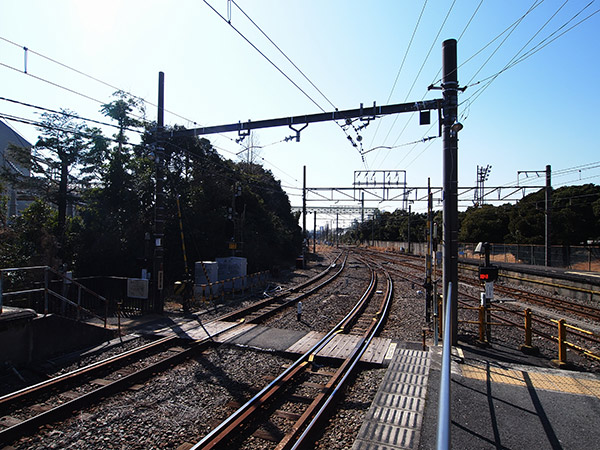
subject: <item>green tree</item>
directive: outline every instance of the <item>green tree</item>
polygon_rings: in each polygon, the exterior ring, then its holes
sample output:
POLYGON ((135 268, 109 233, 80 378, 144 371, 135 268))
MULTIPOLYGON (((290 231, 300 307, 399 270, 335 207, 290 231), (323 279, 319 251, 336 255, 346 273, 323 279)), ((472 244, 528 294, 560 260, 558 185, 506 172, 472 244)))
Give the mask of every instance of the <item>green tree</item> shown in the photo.
POLYGON ((505 242, 505 238, 508 233, 508 229, 510 218, 511 205, 504 205, 497 207, 486 204, 479 207, 474 207, 468 208, 465 212, 460 214, 460 223, 459 240, 463 242, 489 242, 498 243, 505 242))
POLYGON ((81 220, 77 241, 79 251, 77 260, 78 274, 83 275, 108 275, 139 276, 139 269, 146 265, 142 260, 145 255, 146 235, 151 229, 151 217, 153 201, 152 164, 152 156, 148 147, 144 145, 134 146, 128 143, 127 133, 131 131, 139 132, 142 126, 149 126, 143 122, 143 107, 139 101, 121 92, 117 92, 113 101, 102 106, 101 112, 116 122, 117 131, 113 136, 114 145, 105 147, 104 151, 95 153, 94 170, 100 185, 86 191, 83 196, 79 213, 81 220))
POLYGON ((18 267, 32 265, 42 265, 57 266, 57 247, 56 237, 57 213, 45 202, 39 199, 31 204, 22 214, 9 223, 5 222, 0 230, 0 267, 18 267))
POLYGON ((20 177, 20 181, 28 191, 54 205, 57 209, 56 240, 59 259, 69 260, 70 256, 65 252, 67 219, 67 210, 69 205, 74 206, 84 189, 88 187, 93 178, 92 169, 95 153, 103 151, 106 145, 100 130, 96 128, 90 128, 76 118, 75 113, 62 109, 60 113, 43 113, 40 129, 41 134, 36 144, 31 150, 23 148, 13 148, 18 163, 30 169, 31 177, 20 177))

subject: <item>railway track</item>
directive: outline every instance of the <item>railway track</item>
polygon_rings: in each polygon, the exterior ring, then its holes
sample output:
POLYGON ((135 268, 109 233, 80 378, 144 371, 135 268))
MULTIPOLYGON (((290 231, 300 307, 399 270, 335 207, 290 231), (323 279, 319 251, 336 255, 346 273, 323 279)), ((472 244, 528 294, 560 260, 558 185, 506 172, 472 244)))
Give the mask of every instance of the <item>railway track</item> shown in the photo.
POLYGON ((385 281, 385 291, 377 290, 378 278, 375 270, 371 268, 371 282, 348 314, 322 338, 270 383, 194 445, 192 449, 240 448, 243 444, 241 440, 264 438, 277 442, 270 445, 277 450, 287 449, 310 448, 316 432, 321 426, 348 382, 356 372, 360 358, 373 338, 380 330, 386 318, 392 296, 393 288, 392 281, 388 274, 381 270, 382 277, 385 281), (371 322, 362 333, 359 340, 348 357, 334 370, 321 368, 315 360, 315 354, 338 335, 350 333, 357 323, 366 323, 371 322), (268 433, 260 428, 259 423, 271 424, 275 430, 268 433), (371 303, 378 305, 374 308, 370 307, 371 303), (366 315, 368 320, 361 320, 366 315))
POLYGON ((202 348, 208 341, 197 343, 186 343, 175 337, 168 337, 55 378, 4 396, 0 398, 0 414, 11 419, 6 422, 9 426, 0 430, 0 443, 10 443, 21 436, 35 432, 40 426, 57 421, 106 397, 122 391, 149 377, 185 360, 202 348))
MULTIPOLYGON (((104 399, 131 387, 192 357, 213 343, 214 334, 198 341, 183 340, 174 334, 142 346, 9 394, 0 397, 0 415, 4 420, 0 422, 0 443, 8 444, 22 436, 34 433, 41 426, 55 422, 104 399)), ((292 288, 281 290, 278 294, 245 307, 201 325, 208 326, 211 322, 236 320, 221 332, 227 332, 247 322, 259 323, 277 312, 294 306, 297 301, 314 294, 340 276, 345 267, 348 254, 344 254, 342 264, 336 264, 342 257, 341 252, 326 269, 314 277, 292 288)))
MULTIPOLYGON (((600 308, 562 298, 559 298, 514 287, 496 283, 494 287, 495 292, 504 296, 526 303, 533 304, 560 311, 582 318, 595 321, 600 321, 600 308)), ((415 275, 413 282, 423 283, 424 266, 414 262, 414 257, 408 258, 380 254, 375 257, 385 261, 420 272, 421 276, 415 275)), ((459 276, 460 283, 479 289, 482 288, 481 283, 474 275, 470 277, 463 274, 459 276)), ((404 274, 404 277, 408 279, 413 276, 404 274)), ((470 269, 469 272, 476 272, 476 269, 470 269)))

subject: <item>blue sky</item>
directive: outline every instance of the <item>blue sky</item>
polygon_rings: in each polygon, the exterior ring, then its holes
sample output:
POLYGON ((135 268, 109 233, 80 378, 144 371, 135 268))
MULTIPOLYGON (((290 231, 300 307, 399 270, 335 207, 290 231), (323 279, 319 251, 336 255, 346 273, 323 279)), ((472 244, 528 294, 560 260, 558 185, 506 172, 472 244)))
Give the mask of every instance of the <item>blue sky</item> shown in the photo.
MULTIPOLYGON (((475 186, 477 166, 492 165, 487 187, 515 184, 518 171, 541 170, 552 165, 554 188, 567 184, 597 183, 600 178, 600 156, 598 140, 594 138, 600 94, 596 84, 600 76, 600 17, 598 1, 530 0, 490 0, 366 1, 345 0, 288 2, 271 0, 207 0, 222 15, 308 94, 310 100, 202 1, 83 1, 0 0, 0 96, 53 109, 68 108, 87 118, 102 120, 99 103, 24 74, 24 47, 28 47, 27 72, 105 103, 115 89, 36 55, 33 51, 152 102, 156 103, 158 71, 165 71, 165 104, 167 124, 213 125, 300 115, 340 109, 414 101, 441 97, 440 91, 427 92, 427 86, 440 79, 442 40, 458 38, 459 83, 469 86, 460 96, 459 115, 464 126, 459 141, 459 186, 475 186), (513 60, 593 15, 522 62, 500 74, 484 91, 485 82, 513 60), (324 95, 326 99, 261 35, 236 4, 273 40, 324 95)), ((255 134, 263 164, 285 185, 293 205, 301 205, 302 167, 307 166, 308 187, 350 187, 357 170, 405 170, 408 186, 442 185, 442 139, 404 146, 437 133, 437 127, 418 126, 418 116, 405 114, 378 119, 361 131, 363 152, 378 146, 397 147, 372 151, 362 156, 336 123, 311 124, 301 135, 301 142, 278 142, 292 133, 286 129, 261 130, 255 134)), ((225 157, 235 159, 242 149, 235 134, 209 137, 225 157)), ((0 113, 37 120, 34 109, 0 101, 0 113)), ((33 143, 39 132, 32 126, 8 122, 33 143)), ((370 204, 374 208, 395 209, 400 203, 370 204)), ((156 119, 156 107, 147 105, 147 118, 156 119)), ((425 204, 414 204, 413 211, 424 211, 425 204)))

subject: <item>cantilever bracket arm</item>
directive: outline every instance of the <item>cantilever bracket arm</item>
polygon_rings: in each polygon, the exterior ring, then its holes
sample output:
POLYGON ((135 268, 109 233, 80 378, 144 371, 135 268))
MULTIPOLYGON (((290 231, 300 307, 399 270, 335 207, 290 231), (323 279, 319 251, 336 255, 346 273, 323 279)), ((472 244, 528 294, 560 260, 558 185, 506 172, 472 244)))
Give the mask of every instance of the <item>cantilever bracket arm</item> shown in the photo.
POLYGON ((246 137, 250 135, 250 129, 244 132, 243 130, 241 121, 239 122, 238 135, 238 139, 236 139, 236 143, 239 143, 243 141, 246 137))
POLYGON ((307 122, 303 127, 299 129, 295 129, 292 125, 288 125, 291 130, 295 131, 296 135, 296 142, 300 142, 300 132, 306 128, 309 124, 307 122))

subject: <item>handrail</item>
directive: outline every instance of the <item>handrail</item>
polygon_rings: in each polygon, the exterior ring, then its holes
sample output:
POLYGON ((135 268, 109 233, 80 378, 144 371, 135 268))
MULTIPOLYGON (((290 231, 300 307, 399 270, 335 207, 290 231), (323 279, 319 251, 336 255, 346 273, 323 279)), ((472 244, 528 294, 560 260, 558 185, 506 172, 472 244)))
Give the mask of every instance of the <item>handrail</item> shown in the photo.
MULTIPOLYGON (((23 290, 19 291, 4 292, 0 289, 0 296, 4 297, 15 295, 19 295, 37 292, 44 292, 45 297, 44 306, 44 314, 47 314, 48 308, 48 295, 49 293, 63 302, 75 307, 80 311, 84 311, 104 321, 105 329, 107 325, 108 309, 109 303, 107 299, 88 288, 76 280, 69 278, 64 274, 49 266, 28 266, 30 267, 4 268, 0 268, 0 281, 4 273, 11 272, 20 272, 36 270, 44 270, 44 288, 23 290), (83 291, 100 301, 104 306, 104 318, 98 315, 93 313, 80 305, 80 300, 76 303, 69 300, 63 296, 49 289, 48 284, 48 272, 58 276, 64 282, 68 282, 74 286, 79 290, 79 298, 81 295, 81 291, 83 291)), ((0 305, 3 299, 0 297, 0 305)), ((77 318, 79 319, 79 314, 77 318)))
POLYGON ((450 359, 452 347, 451 342, 451 306, 452 300, 451 296, 452 288, 452 283, 448 282, 444 319, 443 349, 438 411, 437 450, 445 450, 450 449, 450 439, 451 435, 450 428, 451 424, 450 415, 451 387, 451 368, 450 359))

